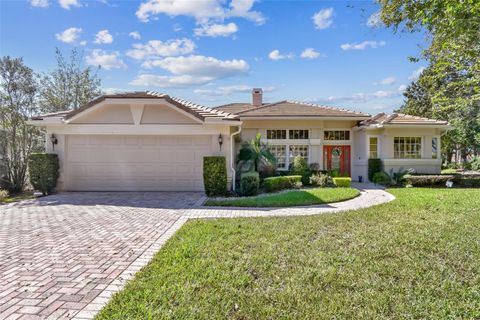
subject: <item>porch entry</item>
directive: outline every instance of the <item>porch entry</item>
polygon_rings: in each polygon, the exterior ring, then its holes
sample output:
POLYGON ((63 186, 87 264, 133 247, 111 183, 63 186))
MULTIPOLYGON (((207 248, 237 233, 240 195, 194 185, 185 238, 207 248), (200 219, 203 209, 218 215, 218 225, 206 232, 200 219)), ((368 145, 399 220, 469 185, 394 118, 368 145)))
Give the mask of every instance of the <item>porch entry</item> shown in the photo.
POLYGON ((335 170, 339 172, 343 176, 351 176, 350 172, 350 160, 351 154, 350 149, 351 149, 349 145, 330 145, 326 146, 323 146, 323 152, 324 170, 335 170))

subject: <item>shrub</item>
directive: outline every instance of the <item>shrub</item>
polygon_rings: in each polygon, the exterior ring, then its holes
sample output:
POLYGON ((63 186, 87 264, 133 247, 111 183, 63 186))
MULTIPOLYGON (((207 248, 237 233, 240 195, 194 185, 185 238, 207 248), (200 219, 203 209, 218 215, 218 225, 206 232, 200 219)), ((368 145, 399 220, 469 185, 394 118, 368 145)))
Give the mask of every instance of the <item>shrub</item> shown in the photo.
POLYGON ((56 186, 59 175, 59 163, 57 154, 38 153, 34 153, 29 156, 28 163, 30 181, 33 187, 37 190, 41 191, 44 195, 51 194, 56 186))
POLYGON ((299 183, 301 183, 302 177, 297 175, 298 176, 283 176, 271 177, 264 179, 263 184, 263 186, 267 192, 279 191, 280 190, 286 189, 293 188, 299 183))
POLYGON ((373 178, 373 182, 376 184, 385 185, 383 186, 390 185, 392 182, 392 180, 390 176, 385 172, 378 172, 374 174, 373 178))
POLYGON ((298 155, 294 158, 294 160, 291 172, 294 175, 298 175, 302 177, 302 181, 303 185, 305 185, 309 184, 310 171, 307 162, 302 156, 298 155))
POLYGON ((335 187, 332 177, 329 176, 325 174, 313 174, 310 178, 310 184, 314 186, 323 187, 335 187))
POLYGON ((480 156, 474 156, 468 163, 468 169, 471 170, 476 171, 480 171, 480 156))
POLYGON ((258 193, 260 180, 259 177, 259 173, 255 172, 249 172, 242 174, 240 184, 240 191, 242 195, 247 196, 255 195, 258 193))
POLYGON ((375 173, 384 171, 383 161, 380 159, 375 158, 373 159, 368 159, 368 177, 369 181, 373 181, 373 177, 375 173))
POLYGON ((0 201, 2 201, 8 197, 9 196, 9 192, 6 190, 0 189, 0 201))
POLYGON ((349 177, 334 177, 333 180, 334 184, 338 187, 350 187, 351 185, 351 178, 349 177))
POLYGON ((454 184, 454 186, 465 187, 480 187, 480 174, 461 174, 447 175, 406 175, 405 178, 407 185, 418 187, 445 187, 447 181, 452 181, 454 184))
POLYGON ((458 172, 458 170, 453 168, 449 168, 441 170, 441 174, 445 174, 450 175, 459 173, 458 172))
POLYGON ((208 156, 204 157, 203 166, 203 175, 205 192, 207 196, 219 196, 227 194, 227 176, 226 161, 225 157, 221 156, 208 156))

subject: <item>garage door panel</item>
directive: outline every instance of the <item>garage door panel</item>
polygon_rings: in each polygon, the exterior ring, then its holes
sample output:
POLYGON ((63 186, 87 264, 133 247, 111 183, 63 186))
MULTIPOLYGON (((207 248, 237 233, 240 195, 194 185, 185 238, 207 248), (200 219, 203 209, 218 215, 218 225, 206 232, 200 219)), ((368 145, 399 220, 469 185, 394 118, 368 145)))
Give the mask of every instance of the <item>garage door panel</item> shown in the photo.
POLYGON ((184 137, 162 136, 145 137, 141 136, 67 136, 67 190, 117 191, 153 191, 172 190, 199 191, 203 190, 203 157, 209 154, 211 136, 188 136, 184 137))

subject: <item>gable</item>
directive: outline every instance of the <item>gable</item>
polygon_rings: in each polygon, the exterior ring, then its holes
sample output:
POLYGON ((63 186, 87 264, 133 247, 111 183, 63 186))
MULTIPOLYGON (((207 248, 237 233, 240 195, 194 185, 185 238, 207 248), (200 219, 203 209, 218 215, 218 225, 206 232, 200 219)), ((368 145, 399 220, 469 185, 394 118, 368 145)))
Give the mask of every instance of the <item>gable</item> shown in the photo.
POLYGON ((129 105, 121 104, 111 104, 105 105, 93 111, 80 116, 76 119, 75 119, 70 123, 79 124, 133 124, 134 122, 130 107, 129 105))
POLYGON ((171 107, 163 104, 157 104, 153 105, 145 105, 140 123, 143 124, 195 124, 199 122, 190 117, 184 114, 179 111, 175 110, 171 107))

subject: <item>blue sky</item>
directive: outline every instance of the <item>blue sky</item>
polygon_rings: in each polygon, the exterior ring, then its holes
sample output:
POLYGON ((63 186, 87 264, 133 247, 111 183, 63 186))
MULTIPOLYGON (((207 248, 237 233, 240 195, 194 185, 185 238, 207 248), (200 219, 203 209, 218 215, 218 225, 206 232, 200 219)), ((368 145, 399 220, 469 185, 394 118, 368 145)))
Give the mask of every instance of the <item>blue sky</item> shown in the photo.
POLYGON ((422 62, 415 64, 408 61, 408 56, 417 56, 424 38, 421 34, 395 33, 379 24, 375 14, 379 8, 373 1, 287 1, 221 0, 146 0, 140 1, 31 0, 27 1, 1 1, 0 6, 0 54, 23 58, 26 64, 38 72, 51 70, 55 66, 54 51, 56 46, 67 54, 74 46, 83 51, 85 63, 93 66, 102 65, 99 75, 105 91, 154 90, 210 106, 226 103, 250 101, 250 88, 263 87, 266 102, 287 99, 307 101, 375 113, 397 109, 402 102, 401 92, 422 68, 422 62))

